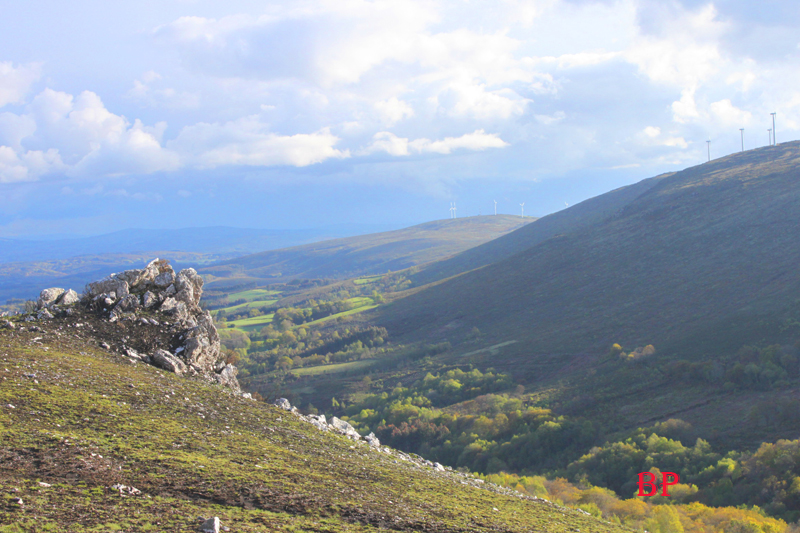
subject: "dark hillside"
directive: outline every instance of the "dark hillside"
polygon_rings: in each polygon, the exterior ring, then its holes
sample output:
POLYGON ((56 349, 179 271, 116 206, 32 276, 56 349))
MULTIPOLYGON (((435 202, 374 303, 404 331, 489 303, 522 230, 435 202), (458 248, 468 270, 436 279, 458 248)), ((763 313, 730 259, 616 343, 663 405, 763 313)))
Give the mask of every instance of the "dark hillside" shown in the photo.
MULTIPOLYGON (((649 187, 599 223, 549 238, 511 257, 417 293, 383 308, 378 321, 396 336, 445 337, 457 342, 473 327, 481 328, 486 346, 516 339, 511 350, 518 354, 569 353, 605 350, 615 341, 627 346, 651 344, 661 347, 691 338, 696 346, 710 339, 741 344, 751 335, 761 335, 764 328, 792 317, 794 304, 800 296, 800 160, 800 141, 724 157, 648 183, 649 187)), ((532 232, 538 221, 522 231, 532 232)), ((600 206, 605 195, 592 202, 600 206)))
POLYGON ((531 218, 523 219, 509 215, 498 215, 439 220, 399 230, 333 240, 245 256, 200 269, 201 274, 227 278, 249 277, 278 281, 299 278, 343 278, 396 271, 447 257, 501 236, 535 220, 531 218))
POLYGON ((572 207, 541 218, 522 228, 470 249, 450 258, 434 263, 412 276, 413 283, 418 286, 446 278, 500 261, 558 235, 567 233, 596 224, 618 211, 644 193, 669 174, 665 174, 614 190, 602 195, 585 201, 572 207))

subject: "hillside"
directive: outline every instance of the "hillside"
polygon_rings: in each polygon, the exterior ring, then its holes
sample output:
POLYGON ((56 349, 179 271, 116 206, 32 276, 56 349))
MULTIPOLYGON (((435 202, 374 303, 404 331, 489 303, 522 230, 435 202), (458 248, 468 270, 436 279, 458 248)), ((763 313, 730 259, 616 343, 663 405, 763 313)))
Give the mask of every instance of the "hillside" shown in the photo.
POLYGON ((213 282, 218 285, 222 283, 234 283, 238 280, 252 280, 284 281, 296 278, 345 278, 396 271, 448 257, 496 238, 532 222, 532 218, 523 219, 509 215, 496 215, 440 220, 393 231, 333 240, 245 256, 202 268, 200 273, 224 279, 213 282))
POLYGON ((314 427, 298 416, 269 405, 233 395, 218 386, 173 374, 98 348, 96 338, 83 332, 96 326, 93 316, 79 311, 67 317, 27 322, 15 317, 12 329, 0 329, 0 373, 0 491, 5 497, 0 509, 1 531, 196 531, 204 519, 218 516, 225 531, 366 531, 483 532, 487 531, 610 532, 625 529, 536 498, 525 497, 453 471, 433 468, 408 456, 314 427))
MULTIPOLYGON (((629 188, 638 195, 620 203, 601 220, 537 242, 515 255, 411 295, 381 309, 377 322, 401 338, 447 339, 458 343, 473 326, 484 332, 483 345, 517 341, 503 352, 532 358, 535 354, 603 352, 614 342, 633 347, 653 344, 660 348, 703 350, 707 341, 735 348, 770 335, 775 339, 782 324, 795 316, 795 302, 800 296, 800 249, 797 245, 797 230, 800 219, 800 143, 795 142, 733 155, 629 188)), ((505 239, 533 233, 538 221, 505 239)), ((605 195, 588 203, 602 205, 605 195)), ((612 200, 626 189, 610 193, 612 200)))
POLYGON ((434 263, 410 276, 415 286, 420 286, 466 272, 507 258, 556 236, 585 228, 598 223, 622 208, 659 182, 669 174, 644 180, 636 184, 620 188, 587 200, 570 208, 545 216, 526 226, 446 259, 434 263))

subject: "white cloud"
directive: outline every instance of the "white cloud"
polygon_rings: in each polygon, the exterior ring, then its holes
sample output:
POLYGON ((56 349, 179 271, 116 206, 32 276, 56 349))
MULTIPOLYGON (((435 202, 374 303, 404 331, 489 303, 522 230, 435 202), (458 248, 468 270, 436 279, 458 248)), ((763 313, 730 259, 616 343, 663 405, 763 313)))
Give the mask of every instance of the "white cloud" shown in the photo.
POLYGON ((148 107, 157 108, 162 107, 168 109, 195 109, 199 107, 201 102, 199 94, 188 91, 180 91, 170 87, 155 87, 164 78, 155 71, 149 71, 144 73, 141 80, 134 80, 133 86, 126 94, 127 98, 137 102, 144 106, 148 107))
POLYGON ((749 125, 752 119, 752 113, 740 109, 734 106, 729 98, 709 104, 709 108, 714 118, 724 126, 733 127, 741 127, 749 125))
POLYGON ((479 151, 491 148, 501 148, 509 145, 496 134, 488 134, 483 130, 476 130, 475 132, 457 137, 447 137, 441 140, 432 141, 426 138, 422 138, 410 141, 406 138, 401 138, 389 132, 375 133, 372 144, 361 152, 367 154, 382 151, 394 156, 406 156, 414 153, 419 154, 428 153, 449 154, 455 150, 462 149, 466 150, 479 151))
POLYGON ((673 113, 673 121, 680 123, 686 123, 691 121, 700 117, 695 100, 695 89, 685 89, 682 91, 680 100, 676 101, 671 104, 671 108, 673 113))
POLYGON ((717 19, 717 11, 713 4, 709 4, 695 12, 684 11, 673 17, 665 16, 662 12, 661 26, 662 33, 658 35, 641 34, 624 53, 624 57, 636 66, 655 83, 672 84, 682 88, 694 87, 703 81, 715 76, 722 65, 722 57, 719 44, 719 39, 729 27, 717 19))
POLYGON ((566 114, 562 111, 558 111, 550 115, 543 115, 537 114, 533 117, 541 124, 547 126, 555 124, 562 121, 566 118, 566 114))
POLYGON ((11 62, 0 62, 0 107, 14 103, 23 103, 26 96, 32 84, 40 78, 41 74, 41 64, 35 63, 14 67, 11 62))
POLYGON ((394 97, 385 100, 376 102, 374 106, 376 110, 381 116, 384 123, 388 126, 392 126, 398 122, 411 117, 414 115, 413 109, 409 104, 394 97))
POLYGON ((28 105, 29 113, 24 115, 5 113, 0 116, 0 139, 5 145, 3 160, 3 181, 30 181, 45 175, 60 172, 75 176, 104 176, 145 173, 176 169, 179 163, 178 156, 164 149, 159 141, 167 124, 161 123, 152 128, 145 127, 138 119, 132 125, 123 117, 107 110, 98 95, 86 90, 76 98, 66 93, 45 89, 28 105))
POLYGON ((349 151, 333 148, 340 140, 326 128, 310 134, 280 135, 268 131, 268 127, 255 116, 251 116, 224 123, 200 123, 184 128, 175 140, 168 143, 168 147, 182 154, 185 163, 202 168, 211 168, 226 165, 265 166, 287 165, 301 167, 321 162, 331 158, 340 159, 350 157, 349 151))
POLYGON ((643 144, 649 146, 663 146, 684 149, 688 148, 688 143, 682 136, 676 136, 662 135, 662 131, 660 127, 652 126, 646 126, 639 135, 640 141, 643 144))
POLYGON ((57 151, 52 149, 46 152, 34 151, 18 152, 8 146, 0 146, 0 183, 8 183, 34 181, 39 177, 64 168, 57 151))

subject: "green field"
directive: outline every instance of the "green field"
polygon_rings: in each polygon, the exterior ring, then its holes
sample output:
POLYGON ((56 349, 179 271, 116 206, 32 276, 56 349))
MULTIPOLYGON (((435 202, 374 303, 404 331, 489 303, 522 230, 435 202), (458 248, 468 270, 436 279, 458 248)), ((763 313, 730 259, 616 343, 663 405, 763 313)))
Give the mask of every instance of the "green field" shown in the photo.
POLYGON ((215 311, 216 312, 223 310, 227 313, 234 313, 244 309, 248 309, 257 308, 274 304, 279 300, 275 299, 272 299, 270 300, 257 300, 236 305, 228 307, 215 311))
POLYGON ((373 283, 382 277, 380 276, 382 275, 374 275, 376 276, 371 276, 359 278, 353 280, 353 283, 357 285, 363 285, 373 283))
POLYGON ((249 302, 266 299, 266 297, 275 296, 280 296, 282 292, 273 290, 261 289, 252 289, 250 290, 229 294, 229 301, 235 301, 243 298, 249 302))
POLYGON ((291 373, 297 376, 307 376, 337 373, 353 370, 360 370, 372 365, 377 361, 374 359, 366 359, 364 360, 336 364, 316 366, 312 367, 295 369, 291 370, 291 373))
MULTIPOLYGON (((338 318, 347 316, 359 313, 372 309, 377 308, 379 305, 364 305, 354 309, 326 317, 313 321, 300 325, 304 327, 316 325, 338 318)), ((366 298, 367 301, 372 299, 366 298)), ((299 325, 294 327, 300 327, 299 325)))
POLYGON ((228 322, 229 325, 232 325, 236 328, 249 332, 259 329, 271 323, 272 322, 273 314, 269 314, 228 322))

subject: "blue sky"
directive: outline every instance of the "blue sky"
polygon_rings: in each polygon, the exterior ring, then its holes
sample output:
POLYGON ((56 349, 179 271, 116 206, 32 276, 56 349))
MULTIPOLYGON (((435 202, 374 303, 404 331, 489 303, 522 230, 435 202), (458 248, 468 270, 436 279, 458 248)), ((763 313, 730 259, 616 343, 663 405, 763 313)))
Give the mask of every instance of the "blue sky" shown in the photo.
POLYGON ((613 188, 705 161, 707 138, 714 158, 740 149, 740 128, 745 128, 745 148, 767 145, 772 110, 778 113, 777 141, 795 140, 800 130, 800 13, 793 1, 659 2, 647 0, 603 1, 374 1, 350 0, 273 2, 178 0, 125 2, 28 0, 5 6, 0 25, 0 237, 100 233, 131 227, 168 228, 213 225, 271 228, 299 228, 345 223, 405 225, 448 216, 450 202, 457 201, 459 215, 489 214, 496 199, 500 212, 518 213, 523 201, 526 214, 543 215, 613 188))

